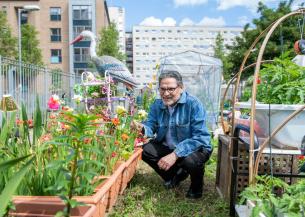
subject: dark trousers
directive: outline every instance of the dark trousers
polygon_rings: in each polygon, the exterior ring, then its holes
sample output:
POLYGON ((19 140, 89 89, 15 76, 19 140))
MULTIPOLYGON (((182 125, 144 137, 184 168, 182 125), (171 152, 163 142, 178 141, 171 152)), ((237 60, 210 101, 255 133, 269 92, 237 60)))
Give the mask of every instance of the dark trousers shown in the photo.
POLYGON ((160 159, 165 156, 173 152, 173 150, 166 146, 160 143, 156 143, 155 141, 151 141, 143 146, 142 158, 144 162, 151 166, 163 179, 163 180, 168 181, 172 179, 176 174, 179 168, 182 168, 190 174, 191 182, 191 188, 194 190, 202 190, 203 185, 204 167, 205 162, 209 159, 210 155, 205 149, 194 152, 189 155, 185 157, 180 157, 176 162, 170 169, 166 171, 159 168, 157 164, 160 159))

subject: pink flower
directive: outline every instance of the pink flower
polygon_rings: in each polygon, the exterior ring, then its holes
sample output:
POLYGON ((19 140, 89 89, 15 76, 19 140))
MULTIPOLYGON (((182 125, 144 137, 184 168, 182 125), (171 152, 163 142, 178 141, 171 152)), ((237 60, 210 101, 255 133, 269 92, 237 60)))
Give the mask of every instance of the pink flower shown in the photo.
POLYGON ((136 138, 134 141, 134 147, 142 146, 145 142, 145 139, 143 138, 136 138))
POLYGON ((104 131, 102 130, 97 130, 97 135, 99 136, 103 136, 104 135, 104 131))
POLYGON ((57 95, 53 95, 49 98, 48 103, 48 108, 52 110, 58 110, 60 106, 60 104, 59 97, 57 95))

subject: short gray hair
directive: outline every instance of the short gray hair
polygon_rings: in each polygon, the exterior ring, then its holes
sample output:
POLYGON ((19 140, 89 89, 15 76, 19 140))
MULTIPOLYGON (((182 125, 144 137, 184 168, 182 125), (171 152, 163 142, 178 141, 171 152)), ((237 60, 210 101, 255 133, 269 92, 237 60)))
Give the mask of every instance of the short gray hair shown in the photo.
POLYGON ((177 71, 171 70, 164 70, 166 71, 162 71, 159 77, 159 86, 161 82, 161 81, 166 78, 172 78, 176 79, 177 83, 179 86, 183 86, 183 82, 181 74, 177 71))

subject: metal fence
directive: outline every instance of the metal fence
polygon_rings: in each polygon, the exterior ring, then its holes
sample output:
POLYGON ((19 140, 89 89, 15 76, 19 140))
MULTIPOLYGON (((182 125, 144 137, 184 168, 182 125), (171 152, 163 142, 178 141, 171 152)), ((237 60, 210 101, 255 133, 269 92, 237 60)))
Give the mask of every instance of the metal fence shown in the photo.
POLYGON ((56 94, 69 104, 71 103, 71 99, 73 95, 73 87, 75 83, 80 83, 80 77, 69 73, 64 73, 59 70, 50 69, 42 67, 37 66, 32 64, 21 63, 20 66, 18 61, 9 59, 4 57, 0 57, 0 97, 5 94, 11 94, 15 100, 20 107, 23 102, 30 118, 33 114, 35 107, 36 96, 40 97, 39 98, 40 104, 42 110, 47 110, 47 102, 49 98, 52 94, 56 94))

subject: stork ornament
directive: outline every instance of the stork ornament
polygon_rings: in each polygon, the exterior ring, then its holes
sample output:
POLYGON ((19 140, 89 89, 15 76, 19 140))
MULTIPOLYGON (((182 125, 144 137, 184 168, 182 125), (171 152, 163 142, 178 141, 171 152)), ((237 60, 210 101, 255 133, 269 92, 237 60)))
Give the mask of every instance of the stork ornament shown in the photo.
POLYGON ((115 80, 119 81, 127 85, 128 86, 136 87, 138 84, 132 76, 125 64, 123 63, 119 60, 111 56, 107 56, 105 55, 101 56, 97 56, 96 49, 96 38, 95 34, 90 31, 85 30, 80 33, 70 44, 73 44, 80 41, 85 38, 90 40, 91 41, 90 46, 90 55, 91 59, 95 65, 99 73, 102 78, 105 74, 105 72, 108 72, 111 77, 115 80))

